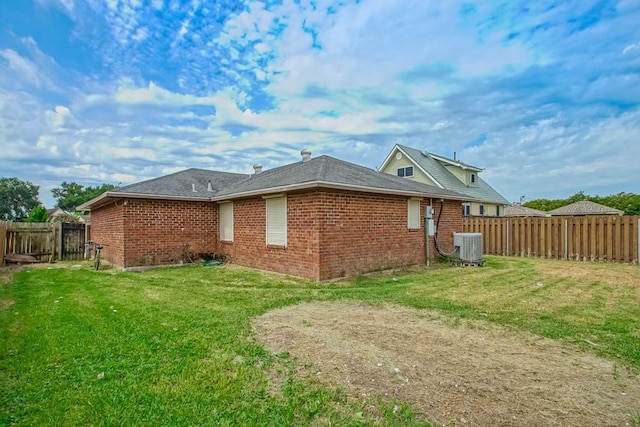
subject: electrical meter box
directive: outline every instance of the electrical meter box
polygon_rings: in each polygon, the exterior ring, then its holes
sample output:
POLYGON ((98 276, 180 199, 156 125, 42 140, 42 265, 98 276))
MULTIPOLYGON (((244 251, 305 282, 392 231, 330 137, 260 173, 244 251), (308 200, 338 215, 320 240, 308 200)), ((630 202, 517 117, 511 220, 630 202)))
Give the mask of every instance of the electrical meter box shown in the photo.
POLYGON ((433 217, 433 207, 431 206, 426 206, 425 209, 425 218, 428 219, 432 219, 433 217))
POLYGON ((435 232, 435 227, 434 220, 432 219, 428 219, 426 220, 427 224, 427 235, 431 237, 432 236, 434 236, 435 232))

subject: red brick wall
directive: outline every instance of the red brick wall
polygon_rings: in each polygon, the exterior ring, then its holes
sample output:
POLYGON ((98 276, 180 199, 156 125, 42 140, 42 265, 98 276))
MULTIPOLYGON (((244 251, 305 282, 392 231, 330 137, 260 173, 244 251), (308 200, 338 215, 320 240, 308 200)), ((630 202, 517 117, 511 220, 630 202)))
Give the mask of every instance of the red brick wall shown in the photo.
POLYGON ((407 229, 407 197, 340 192, 325 192, 323 196, 323 209, 317 213, 322 243, 321 250, 321 269, 320 280, 352 275, 402 266, 423 263, 425 259, 424 243, 425 239, 424 229, 407 229))
POLYGON ((220 242, 219 247, 219 252, 229 254, 233 263, 318 280, 319 272, 318 234, 314 222, 314 218, 317 202, 314 193, 292 194, 287 196, 287 214, 288 226, 287 237, 288 241, 286 247, 266 246, 266 201, 261 198, 234 201, 234 243, 220 242))
POLYGON ((124 267, 175 264, 181 261, 188 262, 187 253, 206 253, 215 252, 216 248, 218 229, 217 205, 210 202, 199 202, 137 199, 128 199, 127 204, 124 208, 125 240, 125 262, 124 267))
POLYGON ((92 211, 92 234, 94 241, 106 244, 103 254, 108 261, 125 268, 138 266, 174 264, 187 260, 185 253, 207 253, 216 251, 218 227, 217 205, 207 202, 172 201, 164 200, 126 199, 92 211))
MULTIPOLYGON (((184 259, 185 252, 212 252, 229 254, 233 263, 318 280, 323 280, 425 262, 425 231, 421 217, 421 229, 407 229, 407 197, 334 191, 316 191, 287 195, 288 229, 288 242, 286 247, 267 247, 266 242, 266 202, 261 197, 234 201, 234 242, 219 242, 218 205, 210 202, 186 202, 134 199, 122 200, 92 212, 92 233, 94 240, 105 245, 104 256, 110 262, 125 267, 174 264, 184 259)), ((452 231, 462 231, 461 202, 445 201, 438 235, 441 250, 452 251, 452 231)), ((438 221, 439 201, 434 201, 434 221, 438 221)), ((431 257, 437 257, 432 238, 430 241, 431 257)), ((421 216, 430 201, 426 199, 421 203, 421 216)))
MULTIPOLYGON (((420 229, 407 229, 407 197, 333 191, 319 191, 300 194, 288 194, 287 199, 288 223, 288 247, 267 247, 266 242, 265 216, 266 212, 265 202, 262 198, 234 201, 234 242, 220 242, 217 251, 231 255, 232 263, 304 277, 316 280, 323 280, 425 262, 425 231, 422 217, 420 229)), ((440 247, 451 250, 452 231, 462 231, 462 220, 460 202, 445 201, 439 232, 440 247)), ((425 207, 431 201, 424 199, 421 205, 421 216, 425 207)), ((431 239, 431 257, 437 256, 431 239)), ((439 200, 435 205, 435 219, 439 208, 439 200)))
MULTIPOLYGON (((462 202, 456 201, 445 200, 442 209, 442 215, 440 219, 440 223, 437 231, 438 245, 441 250, 446 253, 453 253, 453 232, 463 232, 463 221, 461 205, 462 202)), ((440 202, 438 198, 433 200, 434 213, 433 217, 435 225, 437 222, 440 209, 440 202)), ((435 259, 438 255, 432 242, 432 249, 431 253, 435 259)))
POLYGON ((122 203, 112 203, 91 212, 91 239, 95 242, 104 246, 101 252, 101 257, 113 264, 120 266, 124 266, 124 234, 123 207, 122 203))

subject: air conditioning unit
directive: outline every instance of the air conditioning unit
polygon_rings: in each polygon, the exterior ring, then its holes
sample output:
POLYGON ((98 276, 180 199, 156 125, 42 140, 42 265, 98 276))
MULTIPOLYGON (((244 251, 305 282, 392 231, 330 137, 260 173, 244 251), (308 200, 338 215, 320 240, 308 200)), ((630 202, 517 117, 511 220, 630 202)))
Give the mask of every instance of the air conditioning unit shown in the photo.
POLYGON ((462 262, 484 264, 482 242, 482 233, 454 233, 453 240, 456 257, 462 261, 462 262))

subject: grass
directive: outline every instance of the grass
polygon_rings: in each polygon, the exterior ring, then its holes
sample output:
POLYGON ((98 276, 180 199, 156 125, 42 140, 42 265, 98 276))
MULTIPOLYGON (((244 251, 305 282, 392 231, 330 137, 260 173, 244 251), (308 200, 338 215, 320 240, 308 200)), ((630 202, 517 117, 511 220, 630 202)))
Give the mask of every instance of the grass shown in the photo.
POLYGON ((80 269, 33 269, 16 272, 11 279, 0 284, 0 425, 328 425, 431 425, 414 417, 409 407, 382 400, 352 402, 342 390, 329 389, 311 379, 297 377, 295 363, 286 354, 270 355, 254 339, 249 320, 273 308, 314 300, 357 299, 373 304, 392 303, 439 311, 453 319, 480 319, 580 346, 635 370, 640 369, 640 267, 615 264, 589 264, 528 259, 490 257, 485 268, 442 268, 394 275, 380 274, 326 285, 237 267, 162 269, 138 273, 94 272, 87 266, 80 269), (274 394, 266 372, 277 369, 286 378, 274 394))

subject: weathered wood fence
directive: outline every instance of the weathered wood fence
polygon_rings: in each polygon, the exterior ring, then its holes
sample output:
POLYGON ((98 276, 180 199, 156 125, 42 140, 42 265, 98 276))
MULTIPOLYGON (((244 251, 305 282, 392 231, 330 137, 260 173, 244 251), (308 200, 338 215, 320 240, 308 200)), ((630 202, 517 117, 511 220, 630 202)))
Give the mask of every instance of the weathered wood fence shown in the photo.
POLYGON ((483 236, 483 249, 485 254, 522 256, 572 260, 638 263, 640 232, 640 216, 611 216, 566 217, 484 218, 471 217, 463 219, 463 232, 481 232, 483 236))
POLYGON ((85 224, 75 223, 28 223, 0 222, 0 266, 4 265, 6 261, 17 258, 14 256, 29 256, 38 261, 71 260, 84 259, 87 230, 85 224))

